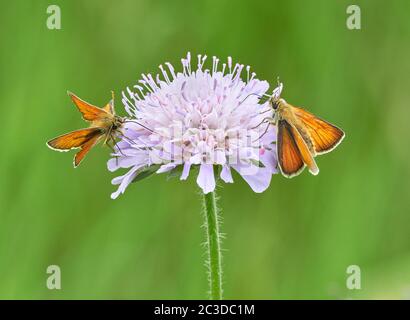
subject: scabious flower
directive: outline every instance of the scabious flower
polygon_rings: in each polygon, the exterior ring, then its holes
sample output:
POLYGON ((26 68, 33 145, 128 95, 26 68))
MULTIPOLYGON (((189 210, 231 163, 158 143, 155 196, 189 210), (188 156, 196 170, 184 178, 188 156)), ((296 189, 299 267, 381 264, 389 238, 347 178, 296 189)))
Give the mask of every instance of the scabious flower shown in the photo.
POLYGON ((213 191, 216 185, 215 176, 219 176, 225 183, 233 183, 231 169, 236 170, 255 192, 262 192, 269 186, 272 174, 277 173, 276 145, 276 132, 274 126, 268 124, 263 120, 273 115, 266 103, 260 104, 260 97, 269 89, 269 84, 256 78, 254 73, 250 74, 250 67, 239 64, 232 65, 231 57, 219 68, 219 58, 213 57, 212 70, 204 69, 206 56, 198 56, 197 69, 193 71, 191 67, 191 57, 189 52, 186 59, 182 59, 182 72, 176 72, 170 63, 165 63, 166 68, 159 66, 162 76, 142 75, 142 79, 132 89, 128 88, 122 95, 122 100, 130 120, 125 123, 121 139, 116 146, 116 151, 108 162, 108 168, 111 172, 123 167, 129 169, 127 173, 112 180, 113 185, 119 185, 118 190, 111 195, 113 199, 125 191, 128 185, 133 181, 153 173, 173 172, 179 174, 181 180, 185 180, 193 170, 199 169, 196 181, 205 194, 213 191), (241 75, 246 68, 247 79, 243 80, 241 75))

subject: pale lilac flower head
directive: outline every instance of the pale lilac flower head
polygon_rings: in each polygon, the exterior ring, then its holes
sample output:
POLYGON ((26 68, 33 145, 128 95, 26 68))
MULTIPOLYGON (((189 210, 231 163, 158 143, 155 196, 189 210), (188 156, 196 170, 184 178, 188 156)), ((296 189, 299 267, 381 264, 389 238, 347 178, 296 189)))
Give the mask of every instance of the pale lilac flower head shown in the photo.
POLYGON ((193 70, 189 52, 187 58, 182 60, 182 72, 176 72, 170 63, 165 63, 166 68, 159 66, 162 76, 142 75, 142 79, 132 90, 128 88, 121 99, 130 118, 136 122, 126 122, 123 130, 124 135, 116 147, 116 152, 108 163, 109 170, 114 171, 120 168, 128 168, 128 173, 113 179, 112 183, 119 186, 118 190, 111 195, 113 199, 123 192, 131 182, 152 173, 170 172, 184 180, 193 173, 197 174, 196 181, 204 193, 214 191, 218 177, 226 183, 233 183, 231 168, 237 171, 255 192, 262 192, 269 186, 272 174, 277 173, 276 145, 276 132, 274 126, 268 126, 264 119, 273 115, 268 105, 259 102, 261 96, 267 91, 269 86, 267 82, 256 79, 254 73, 250 74, 250 68, 240 64, 233 65, 230 57, 221 67, 218 59, 214 57, 211 71, 203 67, 207 56, 198 56, 197 69, 193 70), (246 81, 241 78, 242 72, 246 74, 246 81))

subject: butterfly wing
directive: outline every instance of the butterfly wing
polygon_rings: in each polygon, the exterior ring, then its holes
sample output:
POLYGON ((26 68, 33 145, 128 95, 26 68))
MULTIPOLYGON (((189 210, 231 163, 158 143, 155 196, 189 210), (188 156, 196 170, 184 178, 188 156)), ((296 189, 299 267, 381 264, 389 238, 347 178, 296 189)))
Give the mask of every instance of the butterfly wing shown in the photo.
POLYGON ((114 108, 114 100, 111 100, 110 102, 106 104, 107 105, 102 108, 102 109, 108 113, 112 115, 116 114, 115 113, 114 108))
POLYGON ((343 131, 337 127, 317 117, 311 113, 303 109, 296 107, 292 106, 294 113, 302 122, 307 129, 312 140, 315 150, 317 154, 323 154, 329 152, 335 148, 343 139, 345 135, 343 131))
POLYGON ((91 128, 82 129, 71 132, 57 137, 47 142, 47 145, 52 149, 59 151, 68 151, 74 148, 79 148, 88 141, 96 136, 102 135, 105 131, 104 129, 100 128, 91 127, 91 128))
POLYGON ((74 94, 70 92, 68 92, 68 94, 78 109, 82 114, 84 120, 91 122, 93 121, 97 121, 105 117, 109 116, 109 113, 105 110, 90 104, 81 99, 74 94))
POLYGON ((304 162, 309 169, 309 170, 313 175, 317 175, 319 173, 319 169, 314 158, 314 156, 310 150, 305 140, 302 136, 300 132, 294 126, 290 125, 289 126, 289 130, 294 140, 299 152, 303 162, 304 162))
POLYGON ((279 166, 283 175, 290 178, 299 174, 303 170, 305 165, 302 158, 301 154, 297 146, 296 142, 292 133, 292 128, 286 120, 278 120, 278 126, 277 149, 279 166))
POLYGON ((78 130, 62 135, 51 140, 46 143, 51 149, 59 151, 66 151, 77 148, 82 148, 75 156, 74 161, 74 167, 77 167, 85 156, 91 149, 99 140, 105 133, 105 129, 101 128, 91 127, 93 128, 82 129, 78 130))
POLYGON ((81 162, 89 151, 98 143, 102 136, 103 135, 95 135, 95 136, 91 138, 81 146, 81 150, 75 155, 73 165, 74 163, 74 167, 77 167, 81 162))

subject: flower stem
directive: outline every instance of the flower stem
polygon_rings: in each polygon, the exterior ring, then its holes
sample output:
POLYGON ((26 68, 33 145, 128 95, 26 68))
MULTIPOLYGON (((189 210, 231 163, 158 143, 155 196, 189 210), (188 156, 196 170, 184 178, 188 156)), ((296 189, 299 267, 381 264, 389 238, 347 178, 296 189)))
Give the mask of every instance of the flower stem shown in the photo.
POLYGON ((218 209, 216 203, 216 196, 215 192, 210 192, 204 195, 204 208, 206 235, 206 243, 208 254, 208 265, 210 292, 210 298, 213 300, 222 300, 222 266, 221 261, 222 257, 221 252, 221 243, 219 229, 218 209))

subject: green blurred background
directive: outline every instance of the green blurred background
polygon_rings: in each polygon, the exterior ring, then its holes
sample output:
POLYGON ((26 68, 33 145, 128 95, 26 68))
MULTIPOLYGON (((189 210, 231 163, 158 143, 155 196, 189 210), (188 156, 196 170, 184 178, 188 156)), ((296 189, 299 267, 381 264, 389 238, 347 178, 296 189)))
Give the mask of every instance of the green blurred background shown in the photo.
MULTIPOLYGON (((109 195, 116 188, 109 183, 115 175, 106 170, 108 150, 99 146, 77 170, 72 167, 73 153, 63 154, 50 151, 44 141, 59 134, 85 125, 65 92, 70 90, 94 104, 102 105, 110 99, 110 90, 120 91, 136 82, 142 72, 156 73, 159 64, 170 60, 178 69, 180 59, 188 51, 226 58, 229 54, 237 61, 251 65, 260 78, 275 83, 277 75, 285 84, 284 97, 292 103, 303 106, 343 128, 348 135, 338 149, 318 160, 321 172, 316 178, 306 172, 292 180, 274 175, 270 188, 262 194, 255 194, 237 174, 235 184, 222 186, 219 190, 223 212, 225 291, 225 298, 289 299, 410 298, 410 211, 409 86, 410 26, 408 18, 410 6, 408 1, 330 1, 326 0, 298 1, 26 1, 1 1, 1 28, 0 77, 2 121, 2 142, 0 164, 0 298, 55 299, 114 298, 137 299, 198 299, 207 297, 207 279, 205 274, 201 206, 201 197, 194 178, 185 183, 159 175, 131 186, 124 195, 113 202, 109 195), (362 30, 346 29, 346 7, 353 2, 361 6, 362 30), (46 267, 53 264, 59 265, 62 273, 62 291, 46 289, 46 267), (352 291, 346 288, 346 268, 353 264, 361 266, 362 290, 352 291), (62 15, 62 30, 47 30, 47 10, 49 4, 59 4, 62 15)), ((117 99, 117 111, 124 113, 117 99)))

